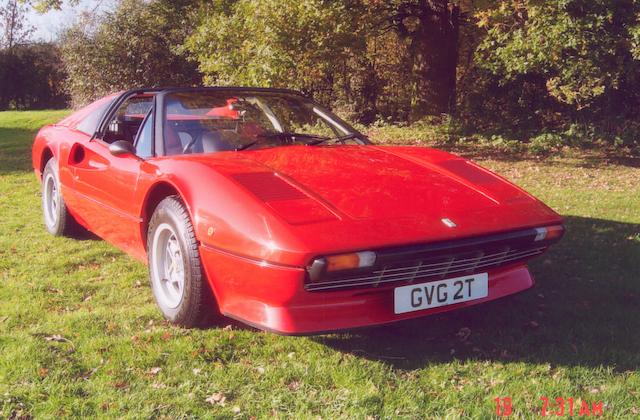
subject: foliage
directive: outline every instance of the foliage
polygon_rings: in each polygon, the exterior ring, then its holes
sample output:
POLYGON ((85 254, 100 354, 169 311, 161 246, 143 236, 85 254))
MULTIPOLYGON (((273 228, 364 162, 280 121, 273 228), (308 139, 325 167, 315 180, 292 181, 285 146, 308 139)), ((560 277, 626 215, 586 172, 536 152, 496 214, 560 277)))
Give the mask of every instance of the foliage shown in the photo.
POLYGON ((533 153, 538 155, 547 154, 553 151, 561 148, 564 144, 563 137, 556 133, 542 133, 535 137, 530 140, 529 148, 533 153))
POLYGON ((7 0, 0 4, 0 110, 11 109, 32 109, 57 108, 65 106, 67 98, 62 86, 62 82, 65 76, 61 63, 58 48, 55 44, 45 43, 33 43, 29 41, 34 28, 27 23, 27 6, 18 0, 7 0))
POLYGON ((441 1, 428 2, 408 0, 385 2, 370 0, 304 0, 295 2, 274 0, 249 0, 204 3, 198 14, 198 26, 186 43, 185 50, 197 60, 208 84, 240 84, 294 87, 314 95, 319 99, 350 111, 355 118, 363 122, 372 122, 380 115, 397 117, 405 120, 449 111, 454 101, 457 52, 457 19, 451 31, 453 15, 457 17, 455 2, 441 1))
POLYGON ((65 106, 68 99, 63 86, 66 75, 63 68, 57 46, 49 43, 38 43, 32 44, 15 46, 11 49, 0 50, 0 78, 3 82, 3 87, 0 91, 0 109, 33 109, 60 108, 65 106))
POLYGON ((486 86, 498 84, 517 94, 503 105, 511 108, 522 107, 521 113, 536 111, 540 117, 535 124, 548 126, 553 124, 552 118, 545 118, 542 114, 560 113, 563 126, 577 120, 590 120, 597 124, 615 115, 630 119, 638 117, 640 69, 638 42, 640 34, 640 4, 634 0, 510 0, 476 12, 477 25, 486 32, 477 50, 476 65, 490 75, 483 80, 494 80, 486 86), (522 91, 533 93, 528 97, 517 93, 522 91))
POLYGON ((297 88, 312 94, 317 93, 326 97, 331 95, 326 90, 334 88, 334 84, 349 83, 345 78, 354 67, 353 61, 366 50, 365 37, 362 30, 363 9, 356 2, 349 0, 330 2, 319 0, 308 0, 297 2, 283 2, 275 0, 257 1, 240 0, 236 2, 211 3, 202 7, 197 28, 186 43, 186 48, 198 62, 207 84, 269 86, 297 88))
POLYGON ((30 167, 30 147, 36 129, 63 116, 61 112, 0 112, 0 254, 0 418, 234 418, 398 418, 489 418, 495 414, 495 397, 512 397, 515 418, 529 418, 540 413, 542 395, 604 402, 605 418, 635 418, 640 405, 633 393, 640 388, 640 319, 637 315, 639 301, 640 203, 639 169, 597 157, 494 161, 484 158, 481 162, 527 189, 567 216, 567 236, 547 254, 531 263, 536 282, 535 289, 507 299, 447 315, 354 332, 313 337, 285 337, 225 324, 206 330, 176 328, 164 322, 156 308, 148 284, 146 267, 86 233, 78 239, 52 238, 42 226, 37 182, 30 167))
POLYGON ((136 87, 173 86, 200 84, 201 77, 194 66, 174 50, 184 40, 187 24, 185 14, 192 2, 187 0, 174 2, 165 1, 123 0, 115 10, 107 12, 98 17, 89 17, 68 29, 62 39, 62 57, 69 75, 68 90, 76 106, 111 92, 136 87))
POLYGON ((52 10, 60 10, 65 3, 68 5, 73 6, 77 5, 81 1, 79 0, 22 0, 23 2, 28 4, 32 6, 35 10, 41 13, 45 13, 52 10))
MULTIPOLYGON (((499 2, 484 0, 297 0, 224 0, 213 2, 198 0, 124 0, 112 11, 84 21, 70 28, 63 40, 62 50, 75 105, 110 91, 144 85, 187 85, 204 83, 298 88, 337 110, 348 119, 367 125, 380 121, 396 124, 415 123, 419 131, 426 116, 439 119, 444 112, 462 134, 483 132, 483 140, 508 147, 517 141, 540 146, 544 133, 555 133, 567 144, 609 144, 639 148, 638 125, 640 101, 640 2, 633 0, 510 0, 499 2), (563 134, 573 127, 581 127, 582 140, 563 134)), ((29 4, 46 9, 60 7, 62 0, 33 0, 29 4)))

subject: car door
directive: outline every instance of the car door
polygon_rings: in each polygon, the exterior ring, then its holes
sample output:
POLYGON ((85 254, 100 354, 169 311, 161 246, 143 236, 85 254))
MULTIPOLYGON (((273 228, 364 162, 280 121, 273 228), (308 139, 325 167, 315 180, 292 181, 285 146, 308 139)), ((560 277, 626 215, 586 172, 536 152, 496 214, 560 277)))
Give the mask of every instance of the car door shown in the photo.
MULTIPOLYGON (((100 138, 96 138, 86 143, 74 145, 71 159, 74 169, 74 188, 77 198, 78 212, 92 231, 101 237, 126 251, 134 251, 139 245, 139 232, 141 220, 134 202, 134 198, 144 158, 150 157, 151 148, 147 152, 140 139, 146 125, 148 128, 153 122, 152 112, 148 111, 135 137, 135 143, 139 143, 141 147, 137 154, 112 154, 109 150, 109 143, 100 138)), ((119 137, 112 135, 103 137, 116 142, 119 137)))

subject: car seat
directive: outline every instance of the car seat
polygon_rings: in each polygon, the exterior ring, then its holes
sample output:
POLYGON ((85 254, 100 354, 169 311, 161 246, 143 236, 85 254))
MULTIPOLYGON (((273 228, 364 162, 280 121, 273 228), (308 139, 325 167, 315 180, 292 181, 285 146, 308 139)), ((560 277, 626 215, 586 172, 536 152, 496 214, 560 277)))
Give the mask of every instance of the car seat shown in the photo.
POLYGON ((203 134, 201 140, 202 151, 205 153, 210 153, 214 152, 235 150, 236 146, 227 141, 228 140, 223 139, 220 133, 216 131, 210 131, 203 134))

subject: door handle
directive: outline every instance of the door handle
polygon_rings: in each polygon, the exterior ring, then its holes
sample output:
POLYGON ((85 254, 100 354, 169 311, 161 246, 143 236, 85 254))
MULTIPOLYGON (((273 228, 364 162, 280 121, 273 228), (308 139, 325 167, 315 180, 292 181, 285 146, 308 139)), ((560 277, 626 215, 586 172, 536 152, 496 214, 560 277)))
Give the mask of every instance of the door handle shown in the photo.
POLYGON ((89 159, 87 162, 87 167, 90 169, 99 170, 103 170, 107 168, 109 166, 105 163, 101 162, 94 159, 89 159))

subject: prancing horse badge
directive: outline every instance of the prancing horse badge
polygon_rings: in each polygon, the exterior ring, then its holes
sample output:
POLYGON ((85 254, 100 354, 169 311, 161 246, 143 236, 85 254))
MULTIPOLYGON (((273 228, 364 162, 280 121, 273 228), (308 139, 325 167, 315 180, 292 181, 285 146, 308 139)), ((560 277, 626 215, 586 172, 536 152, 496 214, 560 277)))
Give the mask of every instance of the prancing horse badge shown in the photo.
POLYGON ((446 226, 450 228, 454 228, 457 227, 456 223, 454 223, 451 219, 447 218, 442 218, 441 220, 446 226))

